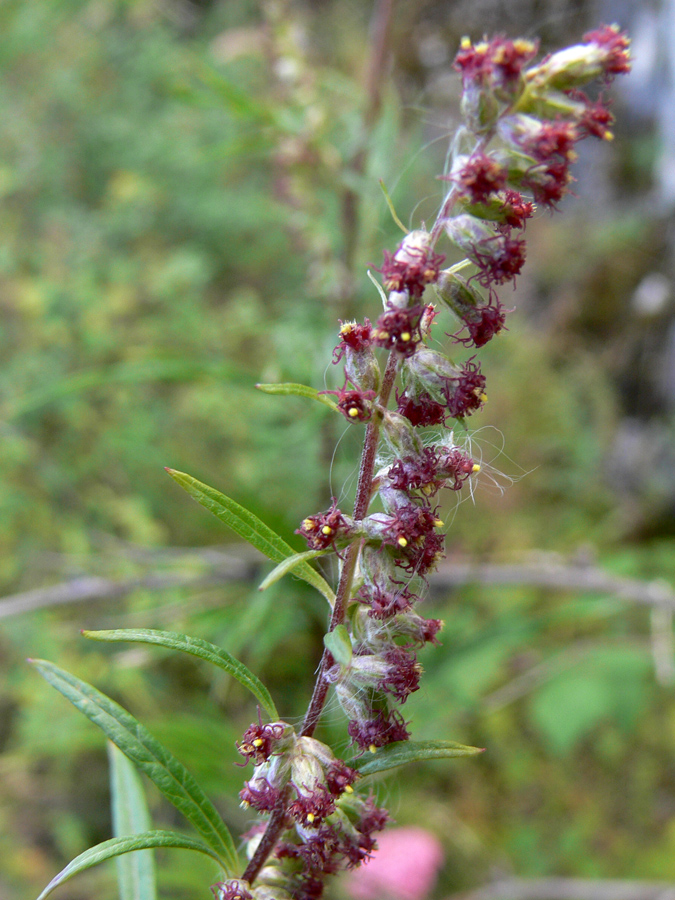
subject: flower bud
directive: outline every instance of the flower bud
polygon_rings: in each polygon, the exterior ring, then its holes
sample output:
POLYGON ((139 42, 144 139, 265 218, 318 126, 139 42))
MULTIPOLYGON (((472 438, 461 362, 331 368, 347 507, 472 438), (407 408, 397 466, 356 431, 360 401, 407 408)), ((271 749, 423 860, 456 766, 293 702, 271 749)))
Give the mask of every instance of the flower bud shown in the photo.
POLYGON ((402 456, 419 453, 422 446, 408 419, 396 412, 387 410, 383 417, 383 435, 390 450, 397 456, 402 456))
POLYGON ((629 49, 630 40, 615 24, 587 33, 584 37, 584 43, 572 46, 550 55, 536 67, 529 70, 526 77, 540 92, 542 88, 552 88, 564 91, 579 87, 599 77, 609 81, 617 74, 629 73, 631 66, 629 49))
POLYGON ((344 356, 346 379, 362 392, 378 392, 380 384, 380 369, 372 347, 372 326, 367 318, 362 326, 356 322, 341 323, 340 333, 340 342, 333 353, 333 362, 338 363, 344 356))
POLYGON ((442 274, 437 287, 438 294, 447 304, 468 330, 468 337, 454 337, 458 342, 479 348, 483 346, 504 327, 505 312, 498 299, 492 296, 487 300, 468 282, 458 275, 447 272, 442 274))

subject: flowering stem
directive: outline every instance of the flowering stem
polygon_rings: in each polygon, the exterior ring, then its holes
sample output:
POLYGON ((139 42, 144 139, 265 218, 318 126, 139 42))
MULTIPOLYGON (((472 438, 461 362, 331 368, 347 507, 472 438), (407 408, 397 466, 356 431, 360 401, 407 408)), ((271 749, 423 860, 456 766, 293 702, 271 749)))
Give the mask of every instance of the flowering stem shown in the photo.
POLYGON ((284 828, 286 819, 286 812, 289 796, 289 789, 287 788, 282 793, 277 802, 262 838, 242 877, 246 881, 250 884, 255 880, 266 861, 284 828))
MULTIPOLYGON (((362 455, 354 511, 354 518, 357 522, 366 516, 371 497, 374 466, 380 431, 381 414, 376 413, 367 428, 362 455)), ((344 620, 347 599, 350 592, 361 542, 357 540, 352 543, 347 550, 336 594, 336 598, 329 627, 330 632, 344 620)), ((318 722, 328 690, 328 683, 323 676, 333 663, 333 657, 327 649, 323 653, 312 698, 306 714, 301 735, 311 737, 318 722)), ((393 351, 389 356, 379 396, 379 407, 386 407, 395 380, 397 369, 397 356, 393 351)))
MULTIPOLYGON (((353 518, 358 521, 366 516, 372 493, 373 474, 382 418, 381 412, 376 412, 367 427, 362 454, 353 518)), ((242 877, 249 885, 255 880, 285 827, 288 791, 284 791, 277 803, 261 840, 242 877)), ((360 548, 360 540, 355 540, 347 549, 329 627, 330 632, 344 620, 347 601, 350 593, 360 548)), ((311 700, 306 713, 300 736, 311 736, 317 725, 327 696, 329 685, 324 676, 334 661, 329 651, 324 649, 311 700)), ((396 376, 398 367, 398 358, 395 352, 390 352, 378 399, 380 408, 386 408, 396 376)))

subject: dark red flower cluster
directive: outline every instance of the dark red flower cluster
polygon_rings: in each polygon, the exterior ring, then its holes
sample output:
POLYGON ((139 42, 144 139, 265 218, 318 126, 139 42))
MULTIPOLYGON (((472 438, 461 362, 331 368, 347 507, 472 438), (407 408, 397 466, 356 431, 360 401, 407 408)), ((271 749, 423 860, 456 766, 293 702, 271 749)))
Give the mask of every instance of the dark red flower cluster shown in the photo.
POLYGON ((591 135, 603 140, 610 140, 614 137, 611 128, 614 122, 614 117, 602 97, 594 102, 590 100, 586 94, 579 90, 571 90, 566 93, 570 98, 583 105, 583 110, 578 119, 578 125, 581 136, 591 135))
POLYGON ((373 343, 380 347, 395 351, 405 357, 412 355, 421 341, 420 322, 426 308, 421 305, 401 309, 389 305, 385 312, 380 316, 372 333, 373 343))
POLYGON ((289 805, 288 812, 295 820, 303 825, 313 825, 321 822, 335 810, 335 798, 329 790, 327 784, 318 783, 309 788, 303 785, 296 786, 296 799, 289 805))
POLYGON ((320 880, 327 874, 334 874, 343 869, 350 869, 359 865, 370 856, 376 845, 374 834, 384 829, 389 817, 387 811, 376 806, 371 796, 364 803, 360 815, 348 831, 343 822, 325 822, 302 843, 282 842, 277 846, 276 855, 279 859, 300 859, 304 861, 307 872, 299 887, 299 895, 303 896, 307 881, 320 880))
POLYGON ((413 600, 419 599, 405 587, 394 590, 388 590, 380 585, 374 585, 360 588, 357 597, 360 602, 369 607, 368 615, 373 618, 383 620, 388 620, 410 609, 413 600))
POLYGON ((459 377, 448 385, 446 389, 447 406, 449 415, 453 418, 462 418, 480 409, 487 399, 484 392, 486 381, 485 377, 481 374, 479 365, 471 358, 462 367, 459 377))
POLYGON ((337 538, 343 536, 348 536, 350 529, 348 522, 337 507, 335 498, 333 498, 333 504, 328 510, 303 519, 301 527, 294 532, 301 535, 307 540, 309 549, 316 550, 324 550, 334 545, 337 538))
POLYGON ((239 795, 243 805, 246 807, 251 807, 260 812, 272 812, 277 805, 281 796, 281 790, 276 786, 272 784, 264 777, 254 777, 245 783, 239 795))
POLYGON ((427 285, 434 283, 437 279, 445 256, 423 248, 407 247, 404 242, 394 254, 384 250, 384 262, 382 267, 374 269, 382 274, 384 287, 387 291, 407 292, 411 299, 416 300, 420 299, 427 285))
POLYGON ((503 203, 504 223, 510 227, 519 228, 523 228, 527 219, 533 215, 534 209, 534 204, 526 200, 520 192, 509 188, 503 193, 503 203))
POLYGON ((451 176, 461 194, 467 196, 471 203, 476 204, 489 200, 496 193, 506 186, 508 171, 496 160, 483 152, 479 152, 472 155, 461 167, 457 173, 451 176))
POLYGON ((455 491, 459 490, 469 477, 477 470, 472 459, 456 447, 450 449, 439 447, 423 447, 420 454, 395 460, 387 474, 391 486, 396 490, 408 492, 420 491, 426 496, 432 496, 443 487, 448 487, 455 491))
MULTIPOLYGON (((452 336, 458 343, 479 348, 486 344, 504 328, 506 311, 493 293, 487 304, 464 310, 461 317, 468 332, 468 336, 460 337, 461 332, 452 336)), ((484 378, 481 387, 481 392, 485 382, 484 378)))
POLYGON ((461 73, 465 89, 471 82, 477 82, 483 85, 491 84, 497 87, 517 83, 525 66, 530 62, 537 52, 537 44, 523 39, 510 40, 502 36, 497 36, 490 41, 486 41, 473 45, 468 38, 464 39, 454 61, 454 68, 461 73))
POLYGON ((629 73, 631 68, 630 47, 630 40, 625 32, 621 32, 617 25, 603 26, 598 29, 586 33, 583 38, 584 43, 596 45, 603 53, 602 66, 606 81, 611 81, 616 75, 629 73))
POLYGON ((257 765, 267 760, 275 751, 284 735, 287 728, 285 724, 279 722, 267 724, 252 724, 245 732, 240 743, 237 743, 237 749, 245 758, 247 762, 253 761, 257 765))
POLYGON ((403 551, 407 551, 409 547, 418 545, 438 527, 442 527, 443 523, 429 506, 421 505, 411 501, 398 506, 393 514, 385 516, 381 514, 374 516, 378 523, 384 525, 383 534, 384 543, 398 548, 403 551))
POLYGON ((216 900, 254 900, 253 896, 239 879, 235 879, 225 882, 219 882, 213 885, 211 889, 216 900))
POLYGON ((372 327, 370 321, 366 318, 363 324, 352 322, 341 323, 339 334, 340 340, 333 353, 333 364, 339 363, 348 349, 358 353, 365 351, 371 346, 372 327))
POLYGON ((378 686, 380 690, 391 695, 402 704, 408 696, 419 689, 419 681, 422 670, 413 651, 399 646, 394 645, 383 653, 384 660, 390 667, 388 671, 382 678, 378 686))
POLYGON ((383 709, 374 712, 373 717, 362 721, 356 720, 349 721, 348 732, 354 743, 363 750, 372 750, 395 742, 408 740, 409 734, 406 725, 400 713, 396 710, 383 709))
POLYGON ((439 471, 439 458, 437 450, 432 447, 424 447, 419 454, 414 456, 410 455, 394 461, 386 475, 392 487, 396 490, 409 492, 414 491, 421 491, 428 496, 435 494, 444 485, 444 479, 439 471))
POLYGON ((448 415, 447 408, 435 400, 429 393, 421 391, 413 393, 406 389, 401 395, 396 388, 397 411, 408 419, 414 427, 428 427, 444 424, 448 415))
POLYGON ((321 394, 333 395, 337 397, 337 408, 345 417, 349 422, 365 422, 369 421, 373 413, 373 402, 377 393, 373 390, 368 390, 348 389, 346 382, 343 387, 336 391, 322 391, 321 394))
POLYGON ((469 257, 479 270, 477 281, 485 287, 489 287, 493 284, 501 285, 515 278, 520 272, 525 261, 526 246, 524 238, 510 236, 510 229, 505 229, 480 242, 473 245, 469 252, 469 257))

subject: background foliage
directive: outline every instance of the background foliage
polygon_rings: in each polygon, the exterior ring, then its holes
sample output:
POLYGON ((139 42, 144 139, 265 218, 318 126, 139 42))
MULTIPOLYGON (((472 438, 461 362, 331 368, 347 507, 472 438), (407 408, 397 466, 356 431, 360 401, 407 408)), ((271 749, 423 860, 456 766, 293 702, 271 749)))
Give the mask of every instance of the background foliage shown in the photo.
MULTIPOLYGON (((198 777, 235 829, 249 821, 235 801, 242 777, 233 743, 256 714, 242 688, 199 664, 147 648, 87 645, 79 628, 154 627, 188 632, 222 645, 261 675, 291 722, 305 710, 325 619, 323 600, 292 578, 258 594, 265 568, 247 555, 236 579, 214 583, 209 574, 229 563, 224 529, 167 480, 163 465, 187 471, 241 501, 300 549, 292 533, 302 517, 353 486, 358 440, 320 406, 256 393, 255 382, 290 381, 334 387, 329 362, 338 318, 377 314, 378 297, 364 274, 398 238, 377 182, 383 178, 405 222, 432 216, 440 193, 435 181, 457 113, 457 88, 449 67, 461 31, 541 34, 544 49, 576 39, 601 13, 592 3, 401 3, 391 33, 393 66, 384 70, 375 94, 365 86, 370 4, 124 0, 6 0, 0 7, 0 195, 0 339, 3 363, 0 375, 0 579, 6 596, 90 575, 146 584, 108 599, 40 608, 2 618, 0 651, 0 894, 10 900, 29 900, 76 853, 111 834, 106 749, 97 731, 26 669, 25 656, 52 658, 128 706, 198 777)), ((485 882, 494 872, 675 879, 675 726, 671 620, 610 595, 517 586, 434 587, 426 613, 446 619, 442 648, 425 652, 424 688, 406 704, 417 737, 452 739, 489 748, 479 760, 425 764, 398 782, 383 780, 399 824, 422 824, 441 836, 447 856, 437 896, 485 882)), ((674 578, 673 384, 667 378, 668 335, 673 333, 669 215, 648 202, 658 150, 653 131, 617 103, 617 142, 581 158, 576 191, 560 218, 530 223, 530 266, 518 285, 508 331, 484 356, 490 399, 474 441, 487 475, 474 498, 447 512, 452 557, 517 563, 576 556, 615 574, 650 580, 674 578), (660 308, 635 301, 654 276, 667 286, 660 308)), ((168 852, 159 867, 161 897, 205 896, 214 874, 211 862, 168 852)), ((70 882, 61 895, 76 899, 113 893, 113 865, 70 882)), ((149 789, 156 827, 176 827, 171 810, 149 789)), ((325 726, 346 744, 338 719, 325 726)))

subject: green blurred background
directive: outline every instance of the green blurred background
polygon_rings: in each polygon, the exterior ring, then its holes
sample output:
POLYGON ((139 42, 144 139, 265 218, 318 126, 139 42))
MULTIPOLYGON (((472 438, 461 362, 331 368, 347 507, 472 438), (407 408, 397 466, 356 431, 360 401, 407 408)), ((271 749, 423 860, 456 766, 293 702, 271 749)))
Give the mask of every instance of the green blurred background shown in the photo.
MULTIPOLYGON (((377 181, 383 178, 405 223, 432 219, 443 187, 437 180, 458 114, 459 92, 450 64, 462 33, 540 36, 543 51, 571 42, 604 19, 635 27, 653 57, 656 30, 622 15, 631 5, 584 2, 396 2, 383 64, 378 66, 371 4, 350 0, 262 0, 4 0, 0 5, 0 345, 0 819, 0 898, 30 900, 71 857, 111 834, 106 755, 102 735, 28 669, 26 656, 50 658, 111 694, 143 721, 200 779, 235 830, 248 827, 236 799, 242 778, 233 742, 256 715, 248 696, 222 674, 157 650, 86 644, 78 629, 135 626, 185 631, 222 644, 261 675, 291 722, 303 715, 327 617, 322 599, 292 579, 260 594, 255 587, 268 569, 165 477, 164 465, 186 471, 246 504, 299 549, 298 521, 353 489, 360 437, 321 406, 257 393, 255 382, 290 381, 334 388, 337 374, 329 364, 339 318, 378 316, 378 296, 365 274, 399 238, 377 181)), ((378 787, 400 825, 425 825, 442 840, 447 858, 435 895, 470 889, 499 874, 675 880, 675 665, 671 611, 582 586, 597 572, 638 580, 667 594, 675 572, 675 323, 672 284, 673 217, 664 179, 668 152, 657 100, 668 105, 668 84, 653 85, 644 55, 631 87, 613 90, 618 121, 613 145, 582 147, 574 193, 556 217, 540 214, 528 226, 529 261, 514 294, 503 292, 510 330, 482 352, 490 402, 471 422, 484 473, 473 498, 447 508, 449 560, 507 566, 516 583, 448 585, 449 569, 435 582, 425 610, 446 620, 442 647, 424 650, 425 681, 405 707, 417 737, 452 739, 488 748, 478 760, 425 764, 378 787), (538 583, 563 567, 561 590, 538 583)), ((214 868, 194 855, 174 852, 160 858, 161 897, 207 897, 214 868)), ((59 891, 70 900, 116 896, 112 865, 80 876, 59 891)), ((181 827, 151 786, 147 789, 157 826, 181 827)), ((336 714, 323 731, 344 748, 345 727, 336 714)), ((657 22, 662 5, 645 5, 657 22)))

